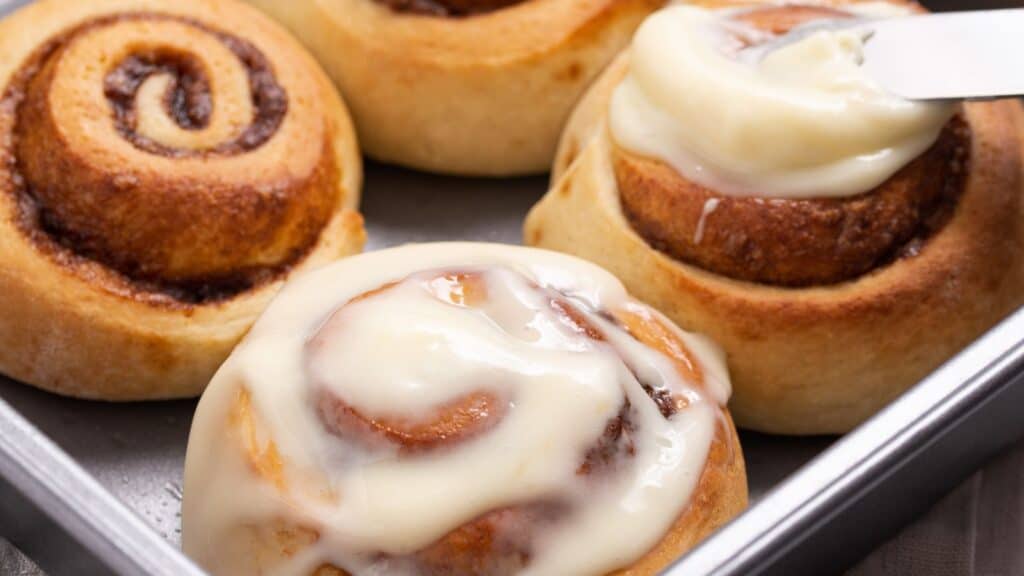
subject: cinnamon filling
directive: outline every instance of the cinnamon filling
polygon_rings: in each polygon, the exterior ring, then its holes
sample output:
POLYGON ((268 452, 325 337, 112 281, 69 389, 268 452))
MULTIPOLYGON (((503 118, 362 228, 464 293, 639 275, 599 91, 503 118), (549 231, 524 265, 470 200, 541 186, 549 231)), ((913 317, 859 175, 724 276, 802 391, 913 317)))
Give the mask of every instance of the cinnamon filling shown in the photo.
POLYGON ((127 137, 134 136, 136 117, 134 106, 137 91, 145 80, 155 74, 165 74, 172 78, 172 83, 165 95, 164 105, 168 113, 180 127, 187 129, 198 129, 207 126, 212 110, 209 84, 201 69, 189 54, 158 53, 153 54, 129 56, 108 74, 104 87, 104 92, 113 109, 119 130, 127 137))
POLYGON ((836 8, 826 6, 804 5, 786 5, 746 11, 736 15, 735 20, 753 26, 762 31, 775 35, 783 35, 795 27, 815 20, 828 19, 839 19, 852 18, 851 14, 836 8))
MULTIPOLYGON (((948 221, 962 192, 970 141, 969 129, 961 117, 951 119, 933 146, 878 187, 860 195, 842 198, 788 199, 728 196, 689 181, 665 163, 633 154, 617 147, 613 151, 613 163, 623 211, 634 230, 655 248, 681 261, 733 279, 789 287, 828 285, 855 279, 899 258, 914 255, 926 241, 948 221)), ((749 11, 737 17, 771 34, 783 33, 792 27, 817 18, 844 16, 832 8, 787 6, 749 11)))
MULTIPOLYGON (((173 79, 164 98, 165 109, 180 127, 186 129, 201 129, 207 125, 213 109, 209 83, 193 55, 170 52, 156 52, 147 54, 134 54, 117 65, 108 73, 104 85, 104 93, 111 105, 119 132, 136 146, 150 153, 171 156, 181 156, 196 153, 191 151, 169 148, 135 132, 137 122, 135 104, 137 91, 145 80, 154 74, 165 73, 173 79)), ((242 63, 248 74, 255 113, 252 123, 236 138, 202 154, 233 155, 257 148, 273 136, 287 112, 288 101, 286 92, 277 82, 269 63, 261 52, 249 42, 228 34, 216 31, 199 23, 188 21, 189 24, 216 36, 242 63)))
POLYGON ((368 418, 330 393, 321 390, 318 413, 330 432, 341 438, 367 446, 373 446, 386 443, 400 446, 401 453, 421 453, 441 448, 449 444, 468 440, 486 432, 499 423, 509 403, 492 394, 480 393, 461 398, 440 407, 432 414, 423 420, 409 421, 401 418, 385 417, 368 418))
MULTIPOLYGON (((328 433, 365 450, 378 450, 392 445, 402 457, 412 458, 467 442, 499 425, 515 401, 484 390, 454 400, 415 420, 398 416, 368 417, 329 391, 324 383, 313 378, 315 410, 328 433)), ((514 505, 490 511, 448 533, 433 544, 405 558, 396 559, 411 563, 419 574, 431 575, 464 574, 512 575, 528 566, 533 550, 533 536, 544 526, 553 524, 572 510, 568 503, 557 498, 514 505)), ((640 421, 627 398, 619 412, 608 421, 603 433, 583 455, 577 473, 581 476, 599 478, 613 474, 635 455, 634 439, 640 421)), ((473 308, 483 305, 488 297, 486 279, 478 272, 446 271, 426 277, 411 277, 364 293, 350 300, 350 304, 378 296, 406 282, 420 282, 436 298, 456 306, 473 308)), ((569 330, 593 341, 608 343, 600 328, 587 320, 587 316, 560 293, 531 284, 541 294, 569 330)), ((650 328, 654 336, 640 340, 664 344, 654 346, 679 365, 692 366, 683 343, 646 319, 631 316, 626 329, 611 315, 604 315, 629 333, 650 328)), ((307 343, 306 355, 325 354, 325 341, 336 331, 345 329, 339 307, 307 343)), ((669 391, 642 384, 664 418, 671 419, 686 403, 685 399, 677 398, 669 391)))
POLYGON ((426 16, 449 17, 465 17, 492 12, 518 4, 527 0, 374 0, 396 12, 426 16))
POLYGON ((455 529, 430 546, 416 553, 412 563, 417 569, 414 573, 429 576, 466 575, 509 576, 519 573, 529 565, 533 551, 532 535, 557 521, 568 512, 565 505, 555 502, 540 502, 494 510, 484 514, 478 518, 455 529))
MULTIPOLYGON (((631 404, 626 400, 617 416, 609 421, 602 436, 595 445, 587 452, 577 473, 582 476, 608 473, 624 460, 631 458, 635 455, 635 447, 633 436, 637 430, 631 404)), ((651 392, 650 387, 645 387, 645 391, 651 392)))
POLYGON ((330 141, 323 142, 325 162, 307 180, 286 182, 222 184, 197 190, 185 174, 161 176, 126 165, 123 173, 110 174, 90 165, 74 151, 76 144, 66 139, 48 106, 56 65, 76 38, 103 27, 134 21, 171 22, 193 27, 215 37, 234 54, 247 74, 252 100, 253 120, 234 138, 206 150, 175 149, 136 133, 136 94, 147 78, 160 73, 172 79, 162 101, 165 113, 182 130, 200 130, 209 124, 214 105, 209 81, 197 56, 166 50, 142 50, 114 64, 105 77, 103 92, 118 134, 142 152, 156 156, 210 158, 233 156, 257 149, 276 133, 288 109, 288 99, 265 56, 250 42, 187 18, 165 15, 129 13, 97 18, 62 33, 42 45, 22 64, 0 96, 0 129, 10 134, 0 145, 3 171, 10 175, 7 184, 0 180, 0 191, 12 193, 19 209, 17 224, 42 253, 115 294, 159 305, 187 306, 227 299, 277 278, 302 259, 314 245, 335 204, 337 173, 330 141), (228 226, 217 215, 227 209, 234 219, 245 218, 250 226, 228 226), (315 189, 311 199, 292 200, 295 189, 315 189), (190 203, 193 196, 213 205, 208 209, 190 203), (151 175, 152 182, 141 180, 135 173, 151 175))

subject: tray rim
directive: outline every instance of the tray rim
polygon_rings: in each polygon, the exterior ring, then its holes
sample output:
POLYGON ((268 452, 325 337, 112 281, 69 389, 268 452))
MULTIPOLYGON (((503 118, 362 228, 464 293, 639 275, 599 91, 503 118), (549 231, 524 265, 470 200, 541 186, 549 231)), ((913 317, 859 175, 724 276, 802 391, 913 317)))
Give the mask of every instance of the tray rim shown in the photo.
POLYGON ((205 572, 151 528, 133 511, 119 500, 65 452, 0 397, 0 474, 24 496, 116 573, 125 576, 149 575, 156 576, 205 576, 205 572))
MULTIPOLYGON (((763 495, 761 499, 663 572, 667 576, 710 574, 721 576, 770 572, 771 560, 800 547, 807 526, 818 529, 832 517, 835 499, 872 488, 864 483, 870 473, 892 473, 894 464, 922 450, 916 444, 942 430, 957 426, 965 410, 973 409, 1006 384, 1011 376, 1024 374, 1024 307, 997 325, 861 426, 844 436, 763 495)), ((107 566, 119 575, 200 576, 207 574, 142 520, 138 513, 111 493, 76 461, 0 396, 0 475, 107 566)), ((25 4, 27 0, 0 0, 0 15, 25 4)), ((1018 430, 1005 432, 1024 435, 1024 418, 1018 430)))
MULTIPOLYGON (((843 499, 859 497, 898 475, 903 464, 918 457, 952 430, 962 429, 971 413, 1010 387, 1024 388, 1024 307, 1021 307, 864 423, 842 437, 769 491, 756 503, 678 560, 662 574, 666 576, 701 574, 724 576, 772 573, 773 560, 791 552, 814 531, 851 506, 843 499)), ((1013 426, 1006 427, 1001 438, 990 439, 991 447, 1024 438, 1024 418, 1013 426)), ((967 472, 976 470, 976 464, 967 466, 967 472)))

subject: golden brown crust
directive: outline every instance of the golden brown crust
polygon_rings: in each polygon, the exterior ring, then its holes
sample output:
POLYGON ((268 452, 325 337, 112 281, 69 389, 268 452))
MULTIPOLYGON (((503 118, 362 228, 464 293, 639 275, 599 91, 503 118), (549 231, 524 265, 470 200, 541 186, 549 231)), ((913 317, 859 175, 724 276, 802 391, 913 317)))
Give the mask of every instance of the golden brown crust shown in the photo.
POLYGON ((148 0, 108 0, 87 4, 37 3, 0 22, 0 90, 0 155, 6 160, 0 170, 0 306, 0 371, 16 379, 65 394, 110 399, 160 398, 197 394, 279 285, 284 274, 360 250, 364 236, 361 219, 355 211, 361 179, 359 158, 346 110, 321 70, 288 35, 254 10, 232 1, 189 0, 172 5, 148 0), (218 27, 231 20, 232 34, 218 27))
MULTIPOLYGON (((64 110, 76 108, 75 94, 94 77, 71 83, 56 75, 68 75, 79 61, 69 52, 83 37, 101 27, 133 21, 143 27, 163 20, 219 36, 245 65, 253 88, 253 99, 262 105, 253 112, 256 119, 266 115, 263 108, 276 108, 276 119, 257 146, 243 147, 244 141, 229 141, 208 150, 172 149, 146 138, 147 152, 169 156, 204 155, 212 172, 217 157, 250 152, 275 133, 287 109, 287 92, 277 85, 265 57, 257 48, 235 36, 186 19, 151 14, 96 18, 47 41, 21 68, 6 88, 5 97, 16 120, 13 135, 19 191, 37 214, 29 226, 40 225, 64 247, 114 268, 127 276, 172 284, 247 284, 245 276, 283 269, 307 253, 339 202, 338 173, 331 135, 323 130, 313 145, 320 148, 322 159, 307 172, 287 175, 271 185, 274 190, 260 191, 255 187, 268 187, 265 180, 210 178, 179 169, 170 174, 155 170, 144 158, 122 156, 116 168, 96 157, 109 152, 104 138, 89 138, 87 124, 78 124, 64 110), (262 73, 266 79, 261 86, 257 75, 262 73)), ((195 55, 148 48, 145 60, 174 61, 175 67, 205 68, 195 55)), ((140 147, 140 136, 132 126, 118 126, 118 134, 140 147)), ((216 96, 205 89, 187 95, 193 100, 210 103, 216 96)), ((104 76, 106 90, 121 64, 104 76)), ((132 116, 155 113, 151 110, 131 110, 132 116)), ((138 90, 125 96, 132 107, 138 90)), ((126 56, 121 63, 139 61, 139 56, 126 56)), ((178 84, 189 77, 179 71, 178 84)), ((251 136, 248 129, 239 138, 251 136)))
MULTIPOLYGON (((516 573, 529 564, 537 531, 558 521, 570 511, 567 503, 556 500, 540 500, 533 502, 491 510, 449 532, 434 543, 406 558, 424 575, 462 575, 493 576, 516 573)), ((689 503, 662 540, 652 550, 631 565, 611 573, 615 576, 653 576, 747 506, 746 472, 738 437, 729 412, 722 410, 703 470, 689 503)), ((228 417, 228 437, 237 441, 251 470, 284 493, 294 490, 317 490, 313 487, 289 484, 285 479, 289 464, 281 459, 273 439, 257 442, 262 426, 244 383, 240 384, 228 417)), ((637 339, 667 355, 684 375, 702 386, 703 376, 681 338, 655 317, 628 310, 607 311, 637 339)), ((300 551, 320 538, 316 529, 282 522, 279 526, 254 527, 244 535, 246 554, 254 559, 252 570, 265 568, 300 551)), ((629 436, 634 430, 627 404, 590 451, 582 455, 578 475, 594 478, 610 472, 633 456, 629 436)), ((451 411, 442 409, 427 421, 449 420, 435 442, 449 444, 465 441, 465 434, 452 428, 451 411)), ((336 566, 322 565, 313 572, 313 576, 345 576, 349 573, 336 566)), ((389 436, 388 440, 404 448, 419 446, 424 439, 389 436)), ((316 339, 330 336, 331 326, 325 325, 311 341, 307 354, 317 349, 316 339)), ((580 326, 581 333, 596 339, 604 339, 597 327, 580 326)), ((676 413, 677 407, 660 405, 666 419, 676 413)), ((577 322, 582 317, 565 312, 567 322, 577 322)), ((336 413, 323 420, 332 431, 336 413)), ((373 297, 380 289, 363 294, 360 298, 373 297)), ((488 414, 489 418, 501 419, 502 414, 488 414)), ((352 435, 344 435, 344 441, 352 441, 352 435)), ((334 397, 332 407, 342 402, 334 397)))
POLYGON ((846 432, 916 382, 1024 302, 1024 209, 1022 205, 1021 106, 1015 101, 965 104, 963 114, 971 135, 963 192, 948 222, 913 256, 902 258, 845 283, 807 288, 783 288, 734 280, 685 264, 652 247, 632 229, 623 213, 611 159, 611 146, 604 122, 608 97, 627 69, 622 58, 612 65, 584 98, 570 120, 556 159, 552 188, 526 219, 524 235, 527 244, 568 252, 595 262, 615 273, 636 296, 659 309, 685 329, 708 334, 726 350, 734 387, 731 409, 740 426, 777 433, 806 434, 846 432))
POLYGON ((628 39, 643 18, 663 4, 664 0, 528 0, 499 10, 464 18, 441 18, 397 13, 373 0, 341 0, 336 2, 248 0, 286 24, 317 55, 350 104, 364 150, 375 159, 438 172, 492 176, 543 172, 549 167, 561 129, 576 100, 628 39))
POLYGON ((611 153, 623 210, 636 232, 653 246, 679 260, 728 277, 746 281, 784 286, 805 286, 831 284, 850 280, 916 249, 946 221, 962 189, 964 160, 969 142, 966 126, 958 119, 950 123, 936 144, 877 188, 866 193, 847 198, 769 199, 725 195, 688 180, 664 163, 635 155, 615 145, 611 153))

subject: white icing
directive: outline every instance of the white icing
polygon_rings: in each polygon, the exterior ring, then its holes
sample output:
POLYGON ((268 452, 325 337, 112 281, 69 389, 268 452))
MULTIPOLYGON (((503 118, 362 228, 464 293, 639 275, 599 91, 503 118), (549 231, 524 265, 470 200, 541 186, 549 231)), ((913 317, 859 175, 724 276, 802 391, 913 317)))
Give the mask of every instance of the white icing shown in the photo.
POLYGON ((698 244, 702 241, 708 216, 716 210, 719 204, 720 200, 719 198, 710 198, 704 202, 694 235, 694 243, 698 244))
POLYGON ((701 386, 685 381, 668 357, 640 343, 600 312, 623 309, 673 325, 655 312, 631 300, 617 279, 596 266, 566 255, 519 247, 458 243, 410 246, 349 258, 289 282, 214 378, 196 411, 186 465, 183 535, 184 550, 218 576, 254 573, 253 554, 238 544, 240 529, 281 520, 317 529, 320 540, 261 573, 269 575, 303 575, 328 562, 356 574, 415 574, 414 566, 400 557, 427 546, 451 530, 493 509, 554 498, 569 505, 569 512, 534 539, 534 552, 525 575, 602 575, 636 560, 658 542, 683 510, 701 474, 730 385, 721 353, 704 339, 677 330, 705 378, 701 386), (319 385, 363 415, 414 420, 458 398, 485 391, 507 403, 498 424, 444 450, 409 455, 340 439, 319 420, 312 390, 319 385), (248 390, 267 439, 272 437, 285 461, 288 484, 306 487, 281 493, 246 466, 237 442, 224 435, 229 412, 241 386, 248 390), (588 448, 595 445, 628 398, 633 410, 635 455, 596 483, 576 473, 588 448), (462 306, 437 298, 451 288, 435 277, 441 271, 481 273, 488 294, 481 305, 462 306), (567 301, 604 335, 604 341, 589 339, 550 305, 552 293, 567 301), (687 407, 667 420, 636 379, 689 401, 687 407), (391 289, 351 302, 354 297, 394 281, 391 289))
MULTIPOLYGON (((856 195, 876 187, 933 144, 954 109, 953 103, 911 102, 883 90, 860 67, 865 36, 859 29, 820 30, 753 61, 735 55, 735 36, 757 38, 764 33, 727 18, 736 12, 717 12, 679 4, 655 13, 642 24, 634 39, 629 58, 629 72, 612 96, 608 122, 613 139, 625 149, 665 161, 688 179, 729 195, 797 198, 856 195)), ((887 17, 907 11, 881 2, 843 8, 862 16, 887 17)))

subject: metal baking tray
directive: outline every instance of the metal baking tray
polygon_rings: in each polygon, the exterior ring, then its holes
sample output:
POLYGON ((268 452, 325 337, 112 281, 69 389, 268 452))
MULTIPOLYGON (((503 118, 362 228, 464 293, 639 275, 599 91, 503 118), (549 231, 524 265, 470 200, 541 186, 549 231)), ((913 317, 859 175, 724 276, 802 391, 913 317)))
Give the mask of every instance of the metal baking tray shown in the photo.
MULTIPOLYGON (((741 436, 749 474, 752 507, 677 563, 666 574, 816 574, 837 572, 856 561, 1001 449, 1024 434, 1019 406, 1024 405, 1024 309, 1002 323, 870 421, 844 437, 783 438, 743 432, 741 436)), ((0 549, 6 537, 52 576, 106 574, 188 576, 203 574, 179 552, 181 483, 186 442, 195 401, 118 404, 83 401, 57 397, 0 377, 0 549)), ((495 180, 433 176, 370 163, 366 167, 363 209, 369 234, 368 250, 410 242, 456 239, 520 243, 523 216, 547 189, 545 177, 495 180)), ((0 15, 23 2, 0 1, 0 15)))
MULTIPOLYGON (((753 507, 680 562, 671 574, 802 573, 813 566, 815 573, 837 571, 860 557, 1002 447, 1024 433, 1018 407, 1024 404, 1024 309, 1000 325, 868 423, 843 438, 788 438, 742 433, 753 507)), ((12 540, 52 575, 125 574, 187 575, 200 573, 178 553, 182 467, 194 401, 115 404, 61 398, 4 379, 0 382, 0 442, 0 474, 65 531, 30 528, 42 520, 23 503, 17 513, 18 522, 0 520, 0 535, 12 540), (80 542, 96 559, 68 547, 67 537, 80 542)), ((371 250, 402 243, 456 238, 518 243, 524 214, 546 189, 546 179, 487 180, 446 178, 372 164, 368 166, 364 205, 371 250)))

